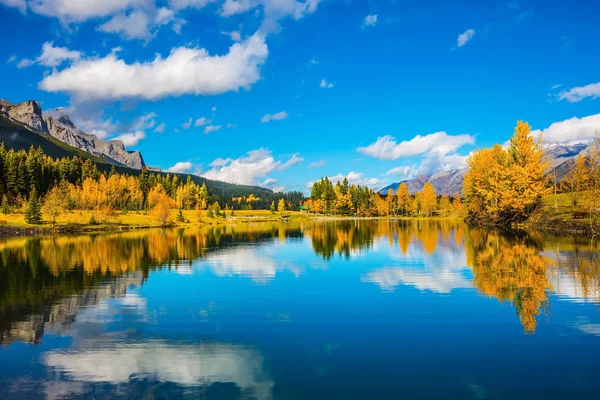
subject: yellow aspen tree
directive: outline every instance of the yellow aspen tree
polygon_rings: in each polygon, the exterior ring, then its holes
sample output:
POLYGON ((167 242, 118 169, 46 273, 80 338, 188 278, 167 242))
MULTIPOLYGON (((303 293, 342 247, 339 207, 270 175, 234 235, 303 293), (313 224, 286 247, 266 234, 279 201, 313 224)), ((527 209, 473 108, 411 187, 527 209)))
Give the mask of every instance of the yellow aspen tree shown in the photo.
POLYGON ((422 209, 423 213, 427 216, 431 216, 437 207, 437 197, 434 186, 427 182, 423 187, 422 196, 422 209))
POLYGON ((570 165, 570 171, 563 181, 563 185, 566 189, 571 197, 573 207, 574 206, 578 206, 579 200, 583 192, 589 188, 590 180, 590 169, 587 164, 587 159, 579 154, 575 161, 571 160, 570 165))
POLYGON ((501 186, 502 194, 500 205, 505 219, 511 220, 522 220, 526 218, 539 202, 541 196, 548 192, 545 177, 545 171, 548 165, 543 159, 544 151, 539 144, 541 137, 537 140, 531 136, 531 129, 528 123, 519 120, 507 151, 509 156, 508 177, 501 186))
POLYGON ((411 207, 412 199, 409 193, 406 183, 402 182, 398 188, 396 196, 397 198, 397 204, 399 212, 403 215, 407 215, 410 211, 411 207))
POLYGON ((285 199, 280 199, 278 203, 278 212, 280 212, 281 213, 286 211, 285 199))

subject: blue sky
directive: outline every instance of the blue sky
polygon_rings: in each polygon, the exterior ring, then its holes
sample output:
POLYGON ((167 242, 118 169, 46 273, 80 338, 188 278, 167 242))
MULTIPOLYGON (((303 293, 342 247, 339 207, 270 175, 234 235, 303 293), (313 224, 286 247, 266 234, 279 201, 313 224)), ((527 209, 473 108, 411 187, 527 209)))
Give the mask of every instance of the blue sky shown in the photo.
POLYGON ((0 96, 14 102, 37 99, 45 110, 64 106, 85 131, 106 138, 122 138, 130 149, 140 149, 149 165, 238 183, 259 184, 279 190, 307 190, 307 183, 325 176, 349 176, 351 182, 367 184, 375 189, 416 175, 464 166, 465 158, 473 149, 507 141, 518 118, 543 131, 546 142, 590 142, 600 125, 600 86, 599 3, 595 1, 464 1, 236 0, 0 0, 0 76, 0 96))

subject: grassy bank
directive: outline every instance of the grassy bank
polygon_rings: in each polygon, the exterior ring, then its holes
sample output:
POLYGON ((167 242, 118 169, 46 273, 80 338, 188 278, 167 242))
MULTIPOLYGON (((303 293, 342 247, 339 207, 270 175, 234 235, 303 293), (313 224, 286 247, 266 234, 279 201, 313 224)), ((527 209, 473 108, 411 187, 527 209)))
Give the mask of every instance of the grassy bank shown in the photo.
MULTIPOLYGON (((542 206, 536 210, 524 224, 527 229, 537 230, 564 235, 593 236, 598 234, 598 222, 590 224, 590 217, 589 208, 572 206, 572 195, 567 193, 561 193, 556 195, 552 194, 542 197, 542 206)), ((585 204, 590 201, 591 192, 581 192, 579 195, 579 204, 585 204)))
MULTIPOLYGON (((160 224, 156 218, 149 213, 137 211, 124 213, 118 212, 109 218, 98 217, 94 212, 86 210, 76 210, 58 216, 55 224, 48 222, 38 225, 32 225, 25 222, 24 214, 0 214, 0 236, 25 236, 58 233, 68 233, 102 231, 114 231, 159 228, 160 224)), ((288 220, 298 220, 311 218, 306 214, 295 212, 273 213, 268 210, 235 211, 232 216, 230 210, 224 217, 208 217, 207 211, 202 211, 200 217, 195 210, 182 210, 184 222, 176 221, 180 210, 172 210, 170 226, 177 227, 259 222, 274 222, 288 220)))

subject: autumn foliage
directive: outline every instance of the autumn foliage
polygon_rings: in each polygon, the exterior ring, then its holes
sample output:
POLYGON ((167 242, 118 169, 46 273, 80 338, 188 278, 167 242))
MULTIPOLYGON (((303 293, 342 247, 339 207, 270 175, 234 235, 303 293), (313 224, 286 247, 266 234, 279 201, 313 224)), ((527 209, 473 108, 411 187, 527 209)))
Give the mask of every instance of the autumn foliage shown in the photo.
POLYGON ((538 139, 531 136, 531 128, 527 123, 519 121, 507 149, 497 145, 489 149, 483 149, 472 154, 468 161, 470 169, 465 176, 463 194, 470 217, 475 220, 484 220, 499 223, 523 222, 540 203, 542 196, 548 192, 544 171, 548 165, 542 161, 543 152, 538 139))

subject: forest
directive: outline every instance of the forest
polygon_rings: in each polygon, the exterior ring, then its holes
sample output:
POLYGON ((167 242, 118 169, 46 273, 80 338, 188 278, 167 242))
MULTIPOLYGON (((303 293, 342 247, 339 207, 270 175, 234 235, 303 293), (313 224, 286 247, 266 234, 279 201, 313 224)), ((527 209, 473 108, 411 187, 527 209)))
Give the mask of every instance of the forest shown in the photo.
MULTIPOLYGON (((93 218, 97 220, 110 220, 117 212, 148 211, 155 214, 161 223, 165 224, 171 209, 188 210, 208 210, 209 214, 220 216, 223 210, 239 210, 268 209, 275 204, 281 209, 296 209, 304 197, 299 192, 277 193, 262 188, 258 194, 240 195, 237 191, 225 190, 223 186, 207 187, 205 182, 200 185, 191 175, 182 180, 177 174, 155 172, 144 169, 137 175, 121 172, 114 166, 108 171, 101 172, 91 159, 84 160, 78 156, 58 158, 49 157, 39 148, 30 147, 29 151, 6 149, 3 142, 0 146, 0 207, 3 214, 24 213, 26 222, 32 224, 38 224, 44 221, 54 222, 57 216, 65 212, 76 210, 94 210, 93 218)), ((247 192, 246 186, 239 192, 247 192)))
POLYGON ((554 168, 553 173, 548 173, 549 167, 545 159, 542 137, 532 137, 530 124, 518 120, 514 133, 506 147, 499 145, 474 151, 467 160, 469 169, 465 176, 462 193, 457 193, 453 196, 438 195, 431 183, 425 183, 422 191, 412 194, 408 191, 406 183, 402 182, 395 193, 390 189, 386 195, 382 196, 365 186, 349 185, 348 181, 334 183, 325 177, 313 185, 310 198, 303 204, 310 207, 312 212, 346 216, 372 217, 391 216, 414 217, 449 216, 464 218, 475 224, 500 225, 510 225, 527 220, 534 212, 542 207, 544 199, 548 199, 558 209, 558 195, 569 196, 568 209, 573 217, 580 217, 589 221, 591 232, 598 231, 600 208, 600 137, 594 146, 590 146, 591 152, 585 155, 580 154, 570 162, 568 174, 559 181, 554 168))

